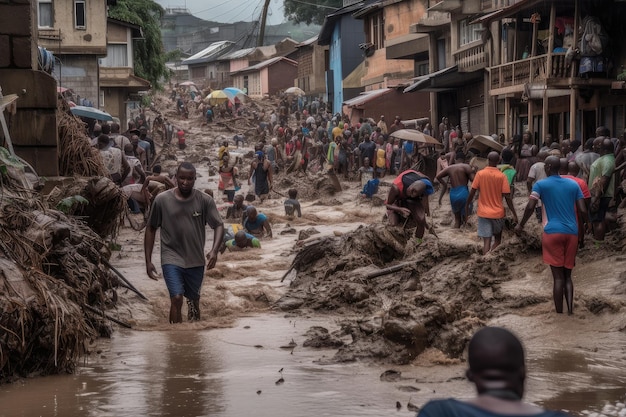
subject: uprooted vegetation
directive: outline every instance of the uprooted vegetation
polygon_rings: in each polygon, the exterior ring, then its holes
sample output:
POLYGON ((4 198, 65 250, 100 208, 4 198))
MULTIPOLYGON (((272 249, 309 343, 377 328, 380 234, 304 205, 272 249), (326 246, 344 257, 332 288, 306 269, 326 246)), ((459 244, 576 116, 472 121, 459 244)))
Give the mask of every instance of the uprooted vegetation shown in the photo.
POLYGON ((108 315, 105 311, 116 304, 119 281, 111 272, 109 263, 110 253, 108 244, 104 239, 116 236, 127 202, 117 187, 103 175, 104 169, 99 153, 91 148, 78 120, 67 113, 67 108, 60 105, 59 111, 60 157, 59 165, 63 175, 78 175, 70 181, 61 183, 45 196, 33 190, 21 163, 0 147, 0 330, 0 383, 24 376, 71 372, 82 355, 88 352, 93 339, 112 334, 111 320, 123 325, 127 324, 108 315))

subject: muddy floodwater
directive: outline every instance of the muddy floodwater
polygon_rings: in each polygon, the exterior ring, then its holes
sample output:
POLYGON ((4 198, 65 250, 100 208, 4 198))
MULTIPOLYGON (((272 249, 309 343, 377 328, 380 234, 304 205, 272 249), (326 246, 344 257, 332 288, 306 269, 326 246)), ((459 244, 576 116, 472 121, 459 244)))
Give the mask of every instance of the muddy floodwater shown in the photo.
MULTIPOLYGON (((184 324, 167 330, 149 331, 120 330, 109 340, 102 340, 94 353, 71 375, 29 379, 0 387, 0 416, 247 416, 410 416, 416 414, 406 406, 410 403, 419 407, 432 397, 467 397, 473 395, 473 387, 463 378, 465 364, 439 365, 423 363, 406 366, 387 366, 363 363, 325 364, 325 358, 332 357, 333 351, 302 347, 304 330, 319 324, 333 330, 333 319, 292 318, 281 315, 262 315, 238 320, 235 326, 227 329, 199 330, 184 324)), ((590 362, 584 354, 553 349, 546 349, 529 356, 528 400, 550 407, 561 408, 579 415, 598 412, 610 405, 612 411, 604 414, 619 416, 626 389, 626 372, 608 357, 590 362)))

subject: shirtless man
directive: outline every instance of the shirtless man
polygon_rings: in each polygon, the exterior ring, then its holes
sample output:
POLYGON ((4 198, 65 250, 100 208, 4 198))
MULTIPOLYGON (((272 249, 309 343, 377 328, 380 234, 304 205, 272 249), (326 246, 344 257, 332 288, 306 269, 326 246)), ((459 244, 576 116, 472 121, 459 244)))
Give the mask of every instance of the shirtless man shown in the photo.
POLYGON ((243 224, 244 219, 247 207, 244 203, 244 195, 239 194, 234 197, 232 206, 228 207, 226 215, 226 220, 237 220, 238 222, 243 224))
POLYGON ((428 196, 434 193, 434 188, 428 177, 421 173, 411 170, 406 170, 400 174, 393 182, 388 194, 386 204, 388 218, 390 226, 396 226, 401 224, 400 217, 405 218, 412 216, 417 224, 415 232, 415 237, 419 245, 422 241, 426 226, 426 215, 430 216, 428 196))
POLYGON ((143 194, 146 188, 153 198, 162 192, 174 188, 176 186, 172 180, 167 175, 163 174, 160 165, 154 165, 152 175, 146 177, 143 183, 142 192, 143 194))
POLYGON ((436 180, 442 184, 441 191, 439 198, 439 205, 441 205, 442 199, 448 187, 448 182, 450 183, 450 201, 455 220, 454 228, 460 228, 466 216, 465 209, 466 200, 469 195, 468 182, 474 179, 475 173, 471 166, 465 163, 465 156, 462 152, 458 152, 455 158, 456 163, 445 168, 436 176, 436 180), (443 181, 447 176, 449 181, 443 181))
POLYGON ((524 349, 518 338, 506 329, 495 327, 485 327, 475 333, 469 343, 468 350, 468 362, 469 368, 466 372, 467 379, 476 385, 477 397, 465 400, 447 399, 429 401, 419 412, 418 417, 491 416, 495 417, 516 416, 551 417, 568 417, 566 413, 545 410, 535 405, 523 402, 524 386, 526 374, 524 349))

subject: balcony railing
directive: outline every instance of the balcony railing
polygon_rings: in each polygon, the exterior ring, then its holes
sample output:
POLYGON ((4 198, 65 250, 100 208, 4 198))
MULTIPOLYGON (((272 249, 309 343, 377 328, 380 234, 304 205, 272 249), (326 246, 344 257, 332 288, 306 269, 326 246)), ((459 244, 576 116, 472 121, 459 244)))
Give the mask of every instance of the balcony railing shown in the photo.
MULTIPOLYGON (((520 86, 533 81, 557 81, 569 78, 571 75, 570 69, 566 64, 565 57, 565 53, 552 53, 552 64, 550 69, 547 68, 548 62, 548 55, 542 55, 491 67, 490 72, 490 89, 497 89, 515 86, 520 86)), ((578 70, 575 64, 574 78, 578 75, 578 70)))
POLYGON ((481 44, 454 52, 454 57, 455 63, 458 67, 459 72, 472 72, 486 67, 486 57, 484 45, 485 44, 481 44))

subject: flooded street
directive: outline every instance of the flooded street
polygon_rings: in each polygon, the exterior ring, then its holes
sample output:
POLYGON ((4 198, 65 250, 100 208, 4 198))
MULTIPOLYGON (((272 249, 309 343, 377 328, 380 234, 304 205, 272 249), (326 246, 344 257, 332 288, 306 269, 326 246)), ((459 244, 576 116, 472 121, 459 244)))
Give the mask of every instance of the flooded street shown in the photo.
MULTIPOLYGON (((303 331, 314 325, 332 326, 328 319, 287 318, 282 315, 263 315, 257 317, 241 318, 232 329, 199 330, 188 324, 157 331, 117 331, 111 340, 101 340, 98 351, 81 364, 73 375, 36 378, 2 386, 0 390, 1 416, 66 416, 245 416, 379 416, 384 415, 411 416, 416 414, 406 408, 409 402, 421 407, 429 398, 473 396, 473 387, 464 378, 465 364, 442 365, 421 363, 405 366, 383 366, 361 363, 323 364, 335 352, 302 347, 303 331), (401 377, 382 381, 380 375, 390 369, 401 372, 401 377), (292 338, 297 346, 288 348, 292 338), (396 402, 402 407, 396 410, 396 402)), ((561 408, 579 415, 585 410, 598 412, 607 404, 623 402, 626 392, 626 371, 610 358, 588 360, 582 353, 551 349, 529 352, 529 374, 527 399, 551 408, 561 408)), ((619 408, 612 415, 619 415, 619 408)))

